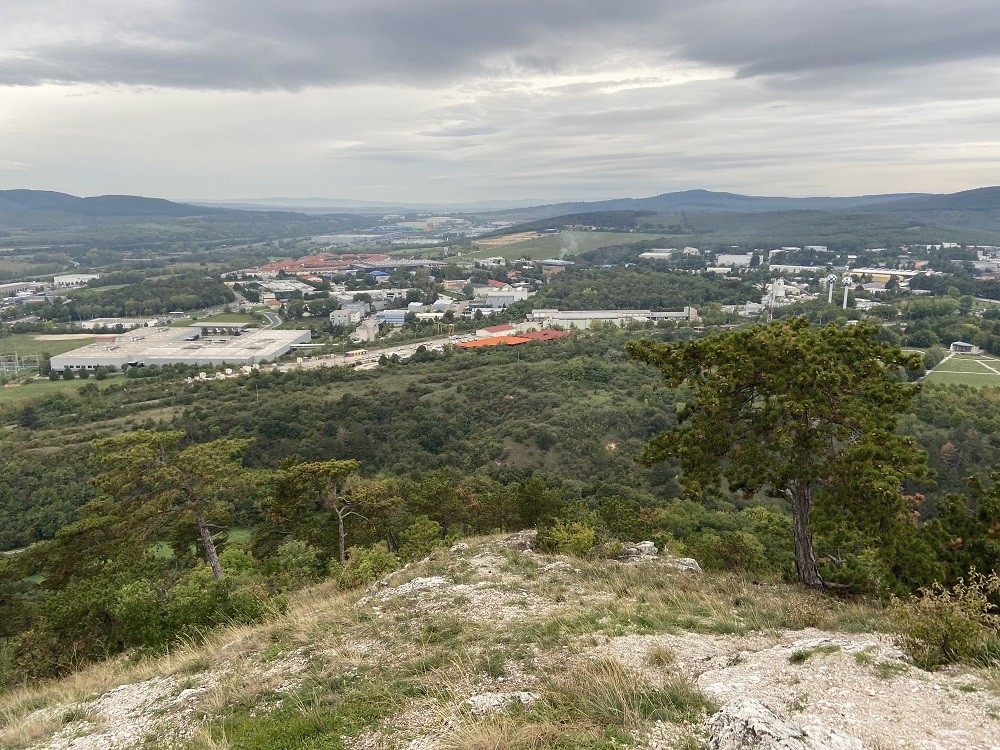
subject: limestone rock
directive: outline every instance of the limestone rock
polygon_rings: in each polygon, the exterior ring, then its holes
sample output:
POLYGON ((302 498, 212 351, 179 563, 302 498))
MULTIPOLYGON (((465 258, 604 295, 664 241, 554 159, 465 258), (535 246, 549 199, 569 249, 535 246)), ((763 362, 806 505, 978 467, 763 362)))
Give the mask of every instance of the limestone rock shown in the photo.
POLYGON ((523 530, 499 543, 506 548, 522 551, 528 551, 533 550, 536 542, 538 531, 530 529, 523 530))
POLYGON ((670 558, 667 562, 670 566, 674 568, 679 572, 697 575, 701 575, 703 571, 698 562, 692 558, 670 558))
POLYGON ((539 700, 541 696, 537 693, 524 691, 514 692, 486 693, 471 696, 465 700, 465 705, 467 705, 473 715, 479 716, 498 711, 516 703, 529 704, 539 700))
POLYGON ((748 698, 741 698, 726 704, 709 722, 709 750, 744 750, 749 747, 758 750, 865 750, 861 741, 838 730, 820 726, 800 727, 794 726, 765 705, 748 698))
POLYGON ((644 558, 656 558, 658 554, 658 549, 652 541, 643 541, 638 543, 623 543, 621 551, 618 556, 619 559, 627 561, 632 560, 638 560, 644 558))

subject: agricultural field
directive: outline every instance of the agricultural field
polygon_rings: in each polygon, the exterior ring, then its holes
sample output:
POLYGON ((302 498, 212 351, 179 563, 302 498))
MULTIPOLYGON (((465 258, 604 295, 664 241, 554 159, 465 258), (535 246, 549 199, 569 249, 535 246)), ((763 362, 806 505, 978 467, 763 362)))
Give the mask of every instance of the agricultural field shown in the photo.
POLYGON ((662 239, 666 243, 671 242, 672 235, 641 233, 612 232, 562 231, 557 234, 548 234, 526 241, 502 247, 479 249, 463 254, 463 258, 503 257, 507 259, 514 259, 527 256, 534 260, 549 259, 575 255, 602 247, 630 244, 648 240, 662 239))
POLYGON ((986 354, 978 355, 954 355, 944 360, 925 377, 925 381, 933 383, 964 384, 974 386, 1000 386, 1000 359, 986 354))

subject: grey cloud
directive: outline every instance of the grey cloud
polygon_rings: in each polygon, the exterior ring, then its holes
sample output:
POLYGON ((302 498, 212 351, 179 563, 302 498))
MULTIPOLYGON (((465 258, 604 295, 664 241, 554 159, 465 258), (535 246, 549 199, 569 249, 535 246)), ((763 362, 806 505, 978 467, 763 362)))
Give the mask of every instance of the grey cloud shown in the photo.
POLYGON ((949 61, 996 57, 1000 22, 994 0, 843 0, 822 3, 799 0, 669 0, 493 0, 475 3, 468 0, 221 0, 163 0, 136 13, 133 0, 70 4, 54 0, 7 0, 14 3, 0 37, 0 85, 35 85, 47 82, 146 85, 219 90, 281 90, 375 82, 430 86, 481 77, 562 72, 592 67, 610 59, 644 61, 684 60, 728 67, 741 76, 803 77, 826 71, 868 71, 927 66, 949 61), (33 19, 51 19, 41 31, 33 19))

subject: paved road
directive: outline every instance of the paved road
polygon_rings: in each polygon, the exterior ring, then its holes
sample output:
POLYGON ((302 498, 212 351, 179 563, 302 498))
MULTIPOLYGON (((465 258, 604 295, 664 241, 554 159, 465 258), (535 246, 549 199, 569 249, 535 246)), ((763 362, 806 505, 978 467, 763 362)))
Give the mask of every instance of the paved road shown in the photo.
POLYGON ((260 311, 258 312, 268 320, 268 324, 263 327, 263 329, 274 329, 282 323, 281 318, 276 313, 268 311, 260 311))

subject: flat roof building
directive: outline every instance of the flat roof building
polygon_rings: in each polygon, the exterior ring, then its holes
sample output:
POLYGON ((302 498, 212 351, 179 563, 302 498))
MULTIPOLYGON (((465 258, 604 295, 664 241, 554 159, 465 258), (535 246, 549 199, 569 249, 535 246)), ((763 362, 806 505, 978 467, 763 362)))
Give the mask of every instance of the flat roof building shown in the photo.
POLYGON ((53 284, 57 287, 65 287, 82 285, 87 283, 88 281, 100 278, 100 274, 65 274, 53 277, 53 284))
POLYGON ((127 365, 165 366, 171 364, 182 364, 206 366, 223 364, 240 365, 251 365, 273 360, 289 352, 295 345, 311 341, 311 331, 266 329, 246 331, 237 336, 219 340, 205 340, 199 327, 161 327, 134 331, 121 335, 100 337, 97 342, 50 358, 53 371, 91 369, 102 366, 119 369, 127 365))

